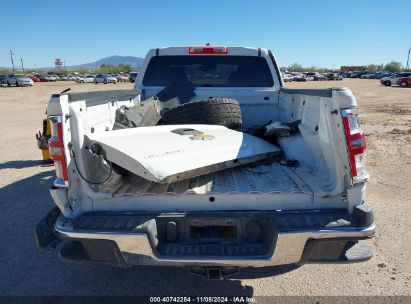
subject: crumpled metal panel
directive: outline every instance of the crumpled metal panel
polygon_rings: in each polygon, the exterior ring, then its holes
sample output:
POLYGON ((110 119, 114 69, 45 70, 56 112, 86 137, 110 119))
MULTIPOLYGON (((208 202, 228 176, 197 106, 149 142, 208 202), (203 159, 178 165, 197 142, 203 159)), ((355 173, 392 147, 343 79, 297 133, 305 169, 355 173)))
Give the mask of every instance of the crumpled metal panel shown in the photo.
MULTIPOLYGON (((90 144, 96 143, 102 146, 106 154, 108 160, 149 181, 168 184, 180 181, 184 184, 188 183, 188 179, 233 167, 240 166, 262 160, 272 158, 280 153, 280 148, 260 138, 221 126, 211 125, 169 125, 165 126, 145 127, 117 130, 109 132, 86 135, 86 141, 90 144)), ((178 182, 174 186, 179 187, 178 182)), ((183 189, 188 188, 183 185, 183 189)), ((178 189, 173 191, 180 192, 178 189)))

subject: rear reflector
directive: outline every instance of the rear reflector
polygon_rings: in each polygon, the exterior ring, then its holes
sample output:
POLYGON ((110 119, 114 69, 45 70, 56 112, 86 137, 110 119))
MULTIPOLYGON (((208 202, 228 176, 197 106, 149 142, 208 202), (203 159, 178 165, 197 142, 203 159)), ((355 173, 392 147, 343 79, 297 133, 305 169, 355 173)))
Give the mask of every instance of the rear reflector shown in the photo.
POLYGON ((227 47, 217 46, 191 46, 193 47, 189 47, 189 54, 226 54, 228 53, 228 49, 227 47))

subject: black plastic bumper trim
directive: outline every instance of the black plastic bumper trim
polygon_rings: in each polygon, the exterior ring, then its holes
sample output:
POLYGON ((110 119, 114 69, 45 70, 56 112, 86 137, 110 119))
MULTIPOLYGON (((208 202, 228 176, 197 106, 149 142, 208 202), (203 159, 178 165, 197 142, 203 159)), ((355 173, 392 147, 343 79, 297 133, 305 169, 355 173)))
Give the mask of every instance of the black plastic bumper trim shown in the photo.
POLYGON ((371 250, 366 243, 365 238, 336 238, 332 239, 317 239, 308 241, 304 250, 301 260, 299 264, 312 263, 349 263, 362 262, 370 259, 373 255, 371 250))
POLYGON ((357 221, 358 225, 365 227, 371 226, 374 222, 374 215, 372 206, 366 202, 363 202, 361 205, 355 206, 353 210, 353 214, 357 221))
POLYGON ((114 241, 106 240, 82 239, 71 239, 65 241, 58 254, 60 258, 63 262, 87 265, 105 265, 121 267, 129 267, 129 264, 124 259, 117 245, 114 241))
POLYGON ((56 206, 47 213, 47 214, 37 225, 35 230, 35 234, 36 242, 39 248, 42 249, 46 248, 59 242, 59 240, 56 236, 54 232, 54 225, 61 213, 59 208, 56 206))

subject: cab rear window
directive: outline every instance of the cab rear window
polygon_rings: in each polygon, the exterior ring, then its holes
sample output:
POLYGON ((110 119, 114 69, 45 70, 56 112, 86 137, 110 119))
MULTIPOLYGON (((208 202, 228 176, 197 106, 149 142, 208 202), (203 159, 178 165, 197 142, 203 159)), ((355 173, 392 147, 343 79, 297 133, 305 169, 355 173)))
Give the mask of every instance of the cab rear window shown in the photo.
POLYGON ((250 56, 204 55, 193 55, 191 56, 156 56, 151 59, 146 70, 143 81, 143 86, 166 86, 174 82, 190 82, 196 87, 271 87, 275 84, 266 59, 263 57, 250 56))

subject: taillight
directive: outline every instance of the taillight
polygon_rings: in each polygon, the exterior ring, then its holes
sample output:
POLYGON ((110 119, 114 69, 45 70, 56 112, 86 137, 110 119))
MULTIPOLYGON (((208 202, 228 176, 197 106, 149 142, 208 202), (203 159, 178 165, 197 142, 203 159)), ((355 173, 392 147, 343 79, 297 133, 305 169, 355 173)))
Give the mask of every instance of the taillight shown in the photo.
POLYGON ((193 46, 189 47, 189 54, 226 54, 228 53, 228 49, 227 47, 217 46, 193 46))
POLYGON ((66 161, 64 149, 63 136, 62 121, 61 116, 51 116, 49 117, 51 124, 51 137, 49 140, 49 148, 50 156, 54 162, 57 180, 54 183, 55 186, 60 187, 67 187, 68 185, 67 163, 66 161))
POLYGON ((364 133, 360 127, 358 119, 354 112, 350 110, 344 110, 342 114, 343 114, 343 122, 349 155, 351 168, 352 176, 355 181, 359 181, 367 178, 368 174, 365 169, 365 156, 366 144, 365 137, 364 133))

